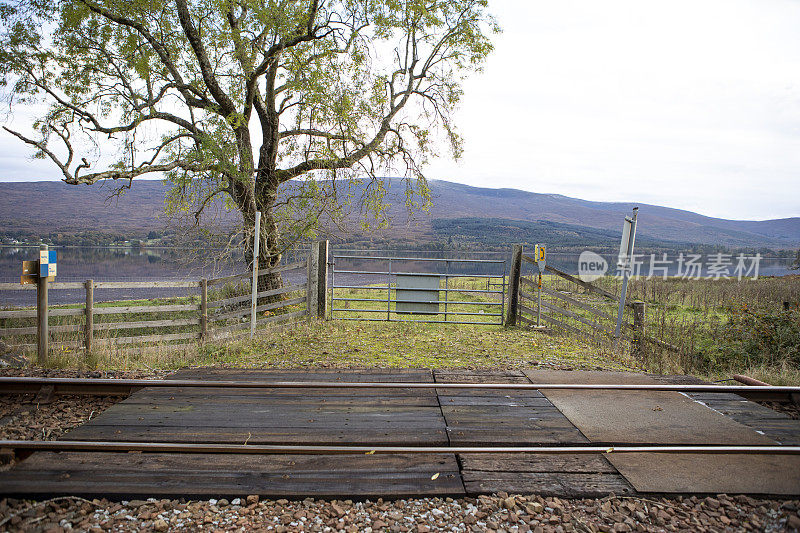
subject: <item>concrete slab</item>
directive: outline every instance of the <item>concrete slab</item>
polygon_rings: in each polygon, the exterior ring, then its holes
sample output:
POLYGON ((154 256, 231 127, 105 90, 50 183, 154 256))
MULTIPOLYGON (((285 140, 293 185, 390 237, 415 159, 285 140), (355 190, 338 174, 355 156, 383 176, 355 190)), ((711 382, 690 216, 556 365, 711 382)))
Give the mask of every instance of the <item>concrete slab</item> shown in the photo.
POLYGON ((779 495, 800 495, 800 456, 754 455, 737 454, 733 455, 687 454, 611 454, 606 456, 616 469, 640 492, 667 493, 723 493, 736 494, 741 493, 779 495))
MULTIPOLYGON (((676 392, 646 391, 587 391, 547 390, 541 392, 594 444, 647 444, 774 445, 775 441, 691 398, 676 392)), ((612 454, 606 454, 607 459, 638 492, 673 493, 740 493, 790 495, 800 494, 800 457, 735 454, 612 454)), ((533 383, 651 384, 660 382, 655 378, 644 374, 617 372, 525 371, 533 383)))
POLYGON ((730 445, 770 445, 776 442, 750 428, 731 419, 679 393, 650 391, 583 391, 550 390, 542 392, 592 443, 615 444, 687 444, 730 445))

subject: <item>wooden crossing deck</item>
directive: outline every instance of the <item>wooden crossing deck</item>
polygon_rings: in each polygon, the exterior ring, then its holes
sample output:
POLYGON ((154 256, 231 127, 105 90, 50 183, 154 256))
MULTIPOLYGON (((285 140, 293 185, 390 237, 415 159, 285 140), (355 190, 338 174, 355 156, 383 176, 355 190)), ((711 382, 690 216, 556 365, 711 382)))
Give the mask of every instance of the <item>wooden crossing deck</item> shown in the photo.
MULTIPOLYGON (((573 421, 544 394, 536 390, 382 389, 240 389, 144 388, 64 437, 71 440, 199 443, 268 444, 455 446, 583 445, 596 443, 585 436, 597 431, 575 414, 573 421)), ((256 494, 272 497, 400 497, 418 495, 459 495, 503 491, 579 497, 635 493, 647 484, 639 481, 640 465, 627 463, 622 466, 632 472, 628 477, 605 455, 524 454, 218 455, 150 453, 38 452, 0 476, 0 494, 42 497, 64 494, 125 498, 159 496, 214 497, 256 494)), ((195 369, 176 372, 174 379, 304 381, 532 383, 548 378, 546 373, 376 369, 354 370, 282 371, 195 369)), ((800 422, 732 394, 698 394, 688 395, 724 416, 725 422, 756 438, 787 444, 800 443, 800 422)), ((792 457, 782 457, 780 472, 767 472, 761 486, 782 488, 776 492, 800 494, 800 464, 792 457)), ((628 375, 628 380, 686 381, 682 378, 628 375)), ((573 381, 599 379, 597 373, 572 373, 573 381)), ((616 392, 620 409, 625 409, 625 392, 616 392)), ((563 376, 555 372, 549 382, 563 382, 563 376)), ((687 431, 666 426, 663 431, 687 431)), ((627 376, 613 376, 617 382, 627 376)))

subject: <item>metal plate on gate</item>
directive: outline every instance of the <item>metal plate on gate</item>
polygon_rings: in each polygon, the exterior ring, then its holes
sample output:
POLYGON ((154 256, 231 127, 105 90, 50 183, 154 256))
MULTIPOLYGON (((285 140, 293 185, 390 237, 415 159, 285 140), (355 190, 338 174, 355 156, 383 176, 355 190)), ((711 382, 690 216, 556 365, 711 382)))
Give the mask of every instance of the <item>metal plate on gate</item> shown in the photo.
POLYGON ((423 314, 430 315, 439 313, 440 275, 396 274, 396 312, 400 314, 423 314))

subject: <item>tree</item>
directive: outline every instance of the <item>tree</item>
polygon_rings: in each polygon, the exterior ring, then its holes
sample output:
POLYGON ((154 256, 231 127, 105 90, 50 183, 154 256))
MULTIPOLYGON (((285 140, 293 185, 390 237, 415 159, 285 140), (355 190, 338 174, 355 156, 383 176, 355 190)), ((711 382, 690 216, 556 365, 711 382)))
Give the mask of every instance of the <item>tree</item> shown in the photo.
MULTIPOLYGON (((140 176, 163 173, 173 184, 172 207, 199 216, 219 197, 242 214, 244 229, 251 232, 256 210, 263 213, 259 263, 262 268, 278 263, 285 235, 297 236, 314 227, 346 194, 341 189, 355 177, 366 179, 364 207, 380 215, 384 188, 380 176, 399 171, 405 179, 408 202, 430 198, 421 167, 437 149, 436 139, 447 140, 455 157, 460 154, 460 140, 450 120, 461 95, 461 83, 468 72, 480 69, 492 45, 487 35, 498 31, 482 0, 19 0, 0 6, 3 23, 0 54, 7 99, 15 104, 48 104, 48 110, 33 125, 34 133, 5 129, 35 149, 35 157, 52 159, 68 184, 92 184, 105 180, 119 180, 127 186, 140 176)), ((253 253, 247 245, 247 262, 253 253)))

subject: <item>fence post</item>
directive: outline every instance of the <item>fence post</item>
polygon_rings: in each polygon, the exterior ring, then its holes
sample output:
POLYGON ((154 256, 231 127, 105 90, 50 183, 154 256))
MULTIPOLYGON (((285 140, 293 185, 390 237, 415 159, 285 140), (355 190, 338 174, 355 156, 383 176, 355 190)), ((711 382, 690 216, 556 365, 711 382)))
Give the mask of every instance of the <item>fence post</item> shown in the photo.
POLYGON ((514 245, 512 248, 512 253, 509 280, 508 289, 508 305, 505 326, 515 326, 517 321, 519 290, 523 249, 523 245, 514 245))
POLYGON ((200 310, 200 333, 201 341, 205 341, 207 336, 208 303, 208 286, 207 279, 204 278, 200 280, 201 293, 200 310))
POLYGON ((319 279, 320 269, 319 265, 320 255, 320 242, 313 242, 311 248, 308 260, 307 300, 307 312, 309 319, 313 318, 318 316, 319 302, 319 279))
POLYGON ((85 282, 86 299, 85 304, 85 329, 84 334, 85 356, 87 357, 91 354, 93 339, 93 288, 94 286, 92 278, 85 282))
POLYGON ((328 265, 329 240, 324 240, 319 242, 318 258, 317 297, 318 302, 317 307, 317 318, 326 319, 328 302, 327 291, 328 265))
MULTIPOLYGON (((48 311, 48 280, 47 276, 38 276, 37 285, 37 332, 38 350, 37 355, 39 364, 46 364, 49 356, 49 334, 48 311)), ((41 245, 39 250, 48 250, 48 245, 41 245)))
POLYGON ((643 361, 645 357, 645 343, 644 339, 645 327, 645 312, 646 306, 645 302, 637 301, 632 303, 633 309, 633 322, 634 334, 632 350, 632 354, 638 361, 643 361))

